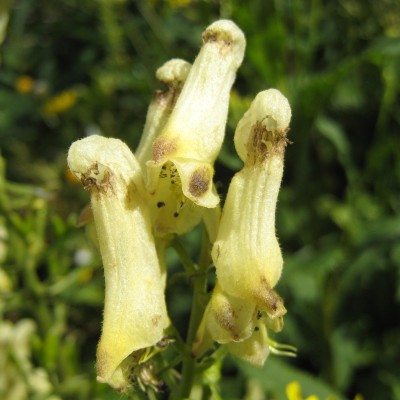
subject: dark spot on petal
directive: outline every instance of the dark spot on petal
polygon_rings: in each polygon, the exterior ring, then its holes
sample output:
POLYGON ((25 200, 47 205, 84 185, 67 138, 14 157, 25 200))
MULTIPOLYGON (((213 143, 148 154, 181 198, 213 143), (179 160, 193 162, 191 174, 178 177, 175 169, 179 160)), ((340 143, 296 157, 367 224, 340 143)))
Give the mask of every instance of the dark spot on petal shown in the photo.
POLYGON ((161 315, 156 315, 152 317, 151 321, 156 328, 158 326, 161 319, 161 315))
POLYGON ((286 136, 287 129, 281 132, 275 131, 268 131, 266 127, 263 125, 263 121, 271 116, 267 116, 262 120, 257 122, 252 126, 252 130, 247 145, 247 156, 246 165, 252 165, 261 164, 273 154, 279 154, 283 155, 286 147, 288 143, 291 143, 286 136))
POLYGON ((177 149, 177 145, 176 140, 171 140, 170 138, 166 138, 161 136, 154 142, 152 152, 153 159, 155 163, 160 163, 177 149))
POLYGON ((270 318, 274 318, 278 317, 283 316, 286 312, 282 298, 273 290, 265 278, 264 276, 261 280, 260 285, 255 291, 254 293, 256 301, 262 310, 265 310, 270 318))
POLYGON ((165 206, 165 202, 157 202, 157 207, 160 208, 164 207, 165 206))
POLYGON ((200 197, 205 194, 208 190, 210 182, 210 174, 208 169, 206 168, 201 168, 194 171, 190 179, 189 186, 189 192, 195 197, 200 197))
POLYGON ((84 189, 89 191, 93 194, 111 194, 115 191, 112 184, 113 182, 113 175, 111 170, 107 169, 100 175, 99 166, 97 162, 96 162, 84 173, 81 176, 81 181, 83 185, 84 189))
POLYGON ((222 44, 226 46, 230 46, 231 45, 233 40, 232 36, 229 32, 221 30, 214 30, 210 28, 209 27, 202 35, 202 37, 203 43, 222 42, 222 44))
POLYGON ((174 212, 173 216, 176 218, 180 215, 179 214, 178 212, 174 212))

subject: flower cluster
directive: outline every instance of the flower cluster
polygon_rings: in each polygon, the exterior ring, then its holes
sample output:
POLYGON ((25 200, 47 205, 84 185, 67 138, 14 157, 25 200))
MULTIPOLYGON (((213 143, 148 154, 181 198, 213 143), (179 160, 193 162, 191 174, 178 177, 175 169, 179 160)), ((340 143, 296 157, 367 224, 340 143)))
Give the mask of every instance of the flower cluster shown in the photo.
POLYGON ((235 147, 245 166, 232 180, 221 217, 220 199, 213 183, 214 164, 223 143, 231 89, 244 55, 245 39, 241 30, 232 21, 220 20, 210 25, 203 33, 203 45, 193 64, 175 58, 158 69, 156 77, 168 86, 166 90, 156 92, 149 108, 141 141, 134 155, 121 140, 93 135, 73 143, 68 154, 68 167, 90 193, 95 236, 103 260, 105 277, 105 300, 103 328, 97 351, 97 379, 122 390, 129 384, 132 372, 160 348, 169 324, 164 294, 166 280, 165 249, 173 237, 187 232, 203 221, 213 246, 212 255, 217 275, 217 282, 197 333, 192 349, 193 355, 200 356, 209 349, 214 341, 226 345, 231 353, 257 366, 263 364, 272 346, 266 331, 282 329, 285 310, 282 299, 274 289, 283 269, 281 252, 275 233, 275 210, 283 169, 283 162, 291 111, 287 100, 279 91, 272 89, 259 93, 239 123, 235 133, 235 147))

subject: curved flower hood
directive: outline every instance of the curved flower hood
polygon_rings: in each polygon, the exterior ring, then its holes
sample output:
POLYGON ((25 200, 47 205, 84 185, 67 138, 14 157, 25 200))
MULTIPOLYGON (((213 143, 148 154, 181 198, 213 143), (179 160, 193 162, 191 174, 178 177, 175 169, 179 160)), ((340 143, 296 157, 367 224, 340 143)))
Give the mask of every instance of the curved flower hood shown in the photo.
POLYGON ((97 136, 91 136, 72 144, 68 156, 68 163, 71 170, 81 181, 85 189, 90 192, 92 208, 99 246, 104 265, 105 283, 105 299, 103 329, 97 351, 97 373, 99 382, 106 382, 119 389, 124 389, 129 381, 129 366, 140 362, 140 356, 135 356, 135 352, 154 345, 162 339, 164 330, 169 325, 164 296, 164 286, 151 229, 150 219, 140 166, 127 146, 119 140, 97 136))

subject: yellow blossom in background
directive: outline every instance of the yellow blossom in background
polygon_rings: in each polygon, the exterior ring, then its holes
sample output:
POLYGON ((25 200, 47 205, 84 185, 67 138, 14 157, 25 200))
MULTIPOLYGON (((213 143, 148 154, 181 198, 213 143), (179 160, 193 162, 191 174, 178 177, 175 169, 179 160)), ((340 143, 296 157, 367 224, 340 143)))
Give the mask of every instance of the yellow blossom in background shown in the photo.
POLYGON ((191 2, 191 0, 168 0, 168 3, 169 7, 174 8, 184 7, 188 6, 191 2))
MULTIPOLYGON (((300 382, 296 381, 291 381, 293 382, 288 383, 285 390, 286 394, 288 400, 319 400, 319 397, 315 395, 311 395, 304 398, 303 399, 300 382)), ((362 400, 364 399, 362 395, 357 393, 353 400, 362 400)), ((337 397, 333 395, 329 395, 325 400, 335 400, 338 398, 337 397)))
POLYGON ((61 114, 71 108, 76 104, 78 98, 78 94, 76 90, 71 89, 62 92, 53 97, 44 104, 43 111, 46 116, 53 116, 57 114, 61 114))
MULTIPOLYGON (((168 7, 172 9, 186 7, 192 3, 192 0, 167 0, 166 3, 168 7)), ((157 7, 161 3, 164 3, 159 0, 149 0, 149 4, 153 7, 157 7)))
MULTIPOLYGON (((301 391, 301 387, 300 383, 296 381, 291 381, 286 387, 286 395, 288 400, 303 400, 302 394, 301 391)), ((319 400, 318 396, 312 395, 311 395, 304 399, 305 400, 319 400)))
POLYGON ((22 94, 26 94, 31 92, 33 88, 34 84, 34 82, 33 78, 27 75, 21 75, 15 82, 15 87, 18 92, 22 94))

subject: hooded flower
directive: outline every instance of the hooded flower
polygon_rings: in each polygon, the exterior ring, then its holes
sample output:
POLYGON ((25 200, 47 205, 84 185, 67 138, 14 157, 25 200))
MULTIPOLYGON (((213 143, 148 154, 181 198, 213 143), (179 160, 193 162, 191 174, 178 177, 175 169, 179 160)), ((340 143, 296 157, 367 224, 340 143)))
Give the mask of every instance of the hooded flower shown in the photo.
MULTIPOLYGON (((161 169, 156 188, 149 197, 149 203, 152 222, 156 236, 168 244, 168 236, 172 233, 182 234, 188 231, 198 224, 203 216, 201 208, 192 203, 187 202, 182 192, 180 177, 174 165, 168 162, 161 169)), ((142 137, 135 154, 146 177, 147 171, 145 165, 151 158, 153 144, 163 129, 178 99, 191 67, 186 61, 179 59, 172 59, 159 68, 156 73, 157 79, 167 85, 168 89, 164 91, 156 91, 147 113, 146 121, 142 137)))
POLYGON ((230 185, 216 241, 213 246, 212 255, 216 269, 219 285, 227 294, 249 301, 267 313, 272 318, 281 316, 286 312, 281 299, 273 290, 280 277, 283 263, 281 252, 275 233, 275 210, 283 172, 284 152, 287 143, 286 134, 291 115, 291 111, 288 101, 278 90, 271 89, 258 94, 248 110, 238 124, 235 134, 235 146, 239 155, 245 164, 242 170, 235 175, 230 185))
POLYGON ((200 356, 210 345, 212 341, 227 345, 230 352, 256 366, 263 366, 271 348, 271 343, 268 338, 267 329, 279 331, 283 328, 283 316, 286 311, 281 298, 273 289, 280 277, 283 263, 281 252, 275 233, 275 209, 283 171, 283 157, 287 141, 286 134, 291 115, 290 107, 286 99, 279 91, 272 89, 258 94, 247 111, 239 122, 235 134, 235 145, 238 153, 245 164, 242 170, 235 175, 230 185, 212 255, 217 275, 217 283, 197 333, 192 352, 200 356))
POLYGON ((163 180, 167 180, 174 188, 178 192, 182 194, 180 207, 184 207, 188 199, 195 204, 202 207, 213 208, 219 203, 219 199, 213 187, 212 180, 214 172, 213 165, 221 147, 223 140, 228 110, 230 90, 235 78, 236 72, 242 61, 245 47, 245 39, 243 33, 233 22, 226 20, 220 20, 209 26, 203 34, 203 46, 190 71, 183 89, 171 114, 161 134, 154 142, 152 152, 152 160, 147 163, 148 169, 148 187, 151 194, 159 190, 165 190, 163 180))
POLYGON ((131 367, 141 362, 146 348, 156 345, 164 336, 164 330, 169 324, 165 303, 162 278, 153 237, 151 233, 151 225, 147 205, 148 200, 144 188, 140 166, 127 146, 119 140, 97 136, 91 136, 72 144, 68 156, 68 163, 71 170, 81 181, 85 189, 89 191, 91 196, 91 206, 100 250, 104 266, 105 280, 105 299, 103 329, 97 351, 97 379, 121 390, 125 389, 129 382, 131 367))

